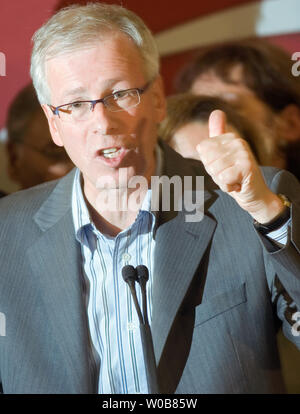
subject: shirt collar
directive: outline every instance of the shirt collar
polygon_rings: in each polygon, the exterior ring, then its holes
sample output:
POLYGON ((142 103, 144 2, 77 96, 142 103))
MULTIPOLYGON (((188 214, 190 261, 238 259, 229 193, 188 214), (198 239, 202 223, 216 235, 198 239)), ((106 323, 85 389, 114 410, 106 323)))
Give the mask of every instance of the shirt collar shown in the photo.
POLYGON ((92 220, 89 213, 86 203, 84 199, 81 184, 81 174, 79 169, 77 167, 75 174, 73 183, 72 196, 72 210, 75 234, 78 241, 82 241, 81 230, 86 226, 92 226, 92 220))

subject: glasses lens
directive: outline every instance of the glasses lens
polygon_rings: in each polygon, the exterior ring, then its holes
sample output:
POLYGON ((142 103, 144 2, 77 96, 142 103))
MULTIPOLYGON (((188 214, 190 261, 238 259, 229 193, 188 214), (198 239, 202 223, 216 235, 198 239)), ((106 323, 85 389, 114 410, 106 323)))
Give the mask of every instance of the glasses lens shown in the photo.
POLYGON ((119 91, 110 96, 106 97, 104 101, 105 105, 110 111, 115 112, 123 111, 130 108, 137 106, 140 102, 140 96, 138 90, 134 89, 130 89, 132 90, 120 91, 119 91))
POLYGON ((91 111, 91 103, 87 102, 77 102, 64 106, 59 109, 60 117, 62 120, 67 121, 80 121, 88 119, 89 115, 91 111))
MULTIPOLYGON (((119 91, 103 99, 102 101, 107 109, 113 112, 123 111, 136 106, 140 103, 140 95, 138 89, 129 89, 131 90, 119 91)), ((76 102, 63 106, 59 108, 59 115, 62 121, 83 121, 88 119, 92 115, 92 111, 93 105, 91 102, 76 102)))

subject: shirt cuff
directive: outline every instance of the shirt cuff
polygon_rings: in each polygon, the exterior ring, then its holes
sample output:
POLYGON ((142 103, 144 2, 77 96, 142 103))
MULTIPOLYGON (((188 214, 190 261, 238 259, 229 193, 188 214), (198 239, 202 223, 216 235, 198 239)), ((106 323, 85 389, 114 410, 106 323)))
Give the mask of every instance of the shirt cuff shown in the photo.
POLYGON ((281 248, 285 246, 287 244, 288 238, 288 226, 289 226, 291 222, 291 217, 288 221, 283 224, 280 228, 265 234, 265 237, 267 237, 273 241, 277 246, 281 248))

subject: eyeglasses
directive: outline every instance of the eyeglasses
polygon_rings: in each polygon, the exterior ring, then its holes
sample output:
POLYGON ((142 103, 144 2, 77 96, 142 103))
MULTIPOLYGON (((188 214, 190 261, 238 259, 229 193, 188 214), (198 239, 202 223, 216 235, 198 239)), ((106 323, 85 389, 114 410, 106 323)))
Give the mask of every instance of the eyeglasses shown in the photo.
POLYGON ((151 79, 143 88, 135 88, 117 91, 100 99, 95 100, 77 101, 55 107, 51 105, 48 105, 54 114, 59 116, 59 118, 63 121, 71 122, 84 121, 89 119, 97 103, 102 103, 105 107, 107 109, 112 112, 120 112, 137 106, 140 102, 141 96, 148 88, 152 82, 151 79))

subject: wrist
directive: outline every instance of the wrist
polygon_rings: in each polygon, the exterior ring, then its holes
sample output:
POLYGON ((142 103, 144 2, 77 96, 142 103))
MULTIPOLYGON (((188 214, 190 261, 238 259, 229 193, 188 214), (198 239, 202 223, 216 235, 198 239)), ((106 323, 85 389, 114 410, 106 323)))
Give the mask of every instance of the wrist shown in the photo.
POLYGON ((267 234, 280 228, 290 219, 290 211, 291 203, 287 198, 287 197, 279 193, 278 197, 281 201, 283 205, 283 209, 281 213, 276 216, 271 220, 269 222, 263 223, 263 224, 255 220, 254 221, 254 226, 259 232, 263 234, 267 234))
POLYGON ((274 221, 283 214, 287 207, 287 205, 284 200, 284 196, 271 193, 261 206, 261 208, 255 213, 251 214, 255 222, 265 225, 274 221))

